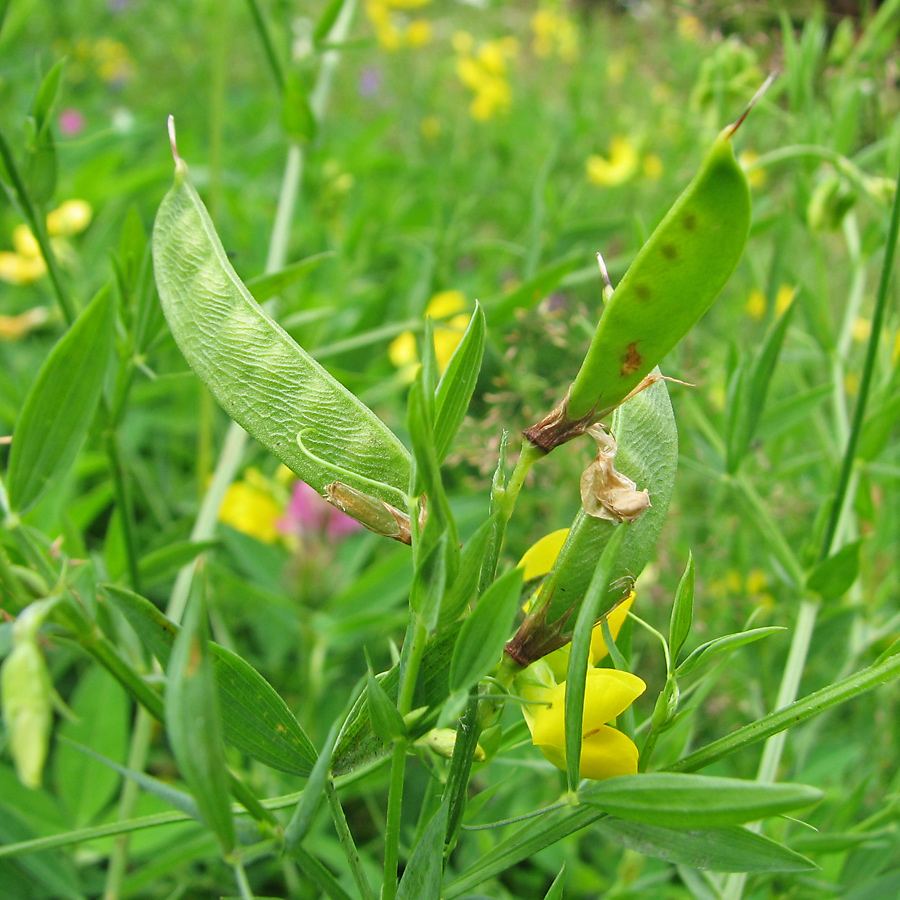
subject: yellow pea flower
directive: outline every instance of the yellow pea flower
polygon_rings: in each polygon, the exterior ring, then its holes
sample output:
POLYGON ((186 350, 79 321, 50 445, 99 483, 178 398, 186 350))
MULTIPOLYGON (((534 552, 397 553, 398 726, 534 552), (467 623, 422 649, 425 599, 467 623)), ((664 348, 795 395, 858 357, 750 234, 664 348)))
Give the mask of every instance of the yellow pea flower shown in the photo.
POLYGON ((456 69, 459 80, 475 94, 470 107, 470 113, 475 120, 484 121, 509 110, 512 100, 512 92, 507 77, 507 60, 518 53, 518 45, 513 37, 484 42, 476 50, 472 36, 465 32, 458 32, 453 36, 452 43, 457 54, 456 69))
POLYGON ((258 470, 250 468, 245 473, 243 480, 232 483, 227 490, 219 511, 219 521, 264 543, 275 543, 279 537, 277 525, 283 511, 267 487, 266 479, 258 470))
POLYGON ((86 229, 92 218, 92 209, 90 204, 86 201, 78 199, 72 199, 62 203, 57 209, 50 212, 47 217, 47 231, 50 236, 56 236, 69 237, 80 233, 86 229))
MULTIPOLYGON (((637 772, 638 749, 630 738, 607 724, 627 709, 646 689, 645 682, 630 673, 604 668, 589 668, 586 675, 580 769, 582 777, 599 780, 637 772)), ((532 735, 532 741, 549 761, 565 771, 565 700, 566 680, 557 680, 564 675, 568 661, 569 647, 555 651, 527 668, 515 679, 519 692, 530 704, 523 706, 523 716, 532 735)), ((568 534, 568 529, 561 529, 542 538, 525 553, 519 563, 526 581, 549 574, 568 534)), ((634 592, 608 616, 610 631, 616 637, 634 598, 634 592)), ((601 626, 595 626, 592 635, 590 656, 592 664, 607 654, 601 626)))
MULTIPOLYGON (((646 689, 644 681, 631 673, 605 668, 594 668, 587 671, 582 722, 582 741, 580 771, 582 777, 597 780, 637 773, 639 753, 637 747, 629 737, 607 724, 625 711, 646 689)), ((565 704, 566 682, 561 682, 536 697, 533 691, 531 699, 536 700, 532 715, 525 718, 532 734, 532 741, 552 764, 565 771, 566 765, 565 742, 565 704)))
POLYGON ((592 184, 603 187, 609 187, 621 185, 631 179, 637 173, 639 162, 639 157, 636 146, 626 137, 616 135, 610 142, 608 159, 596 154, 589 157, 586 164, 587 177, 592 184))

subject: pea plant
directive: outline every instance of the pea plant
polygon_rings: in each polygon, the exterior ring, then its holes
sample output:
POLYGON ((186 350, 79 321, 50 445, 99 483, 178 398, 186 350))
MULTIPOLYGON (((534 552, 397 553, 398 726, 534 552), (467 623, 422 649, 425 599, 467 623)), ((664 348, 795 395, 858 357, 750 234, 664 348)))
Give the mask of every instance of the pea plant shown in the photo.
MULTIPOLYGON (((5 745, 21 787, 41 789, 55 718, 78 720, 55 690, 48 642, 92 659, 137 708, 127 762, 115 761, 83 741, 59 738, 60 750, 125 780, 116 818, 97 824, 87 812, 73 829, 34 838, 0 820, 0 866, 16 864, 57 896, 86 897, 48 853, 67 844, 109 857, 104 896, 121 897, 128 860, 127 834, 187 824, 243 900, 293 888, 254 876, 263 863, 282 865, 334 900, 446 900, 477 896, 482 885, 574 835, 589 834, 687 871, 732 873, 717 896, 740 897, 745 875, 814 873, 817 865, 782 838, 787 814, 802 816, 825 796, 818 787, 776 779, 785 732, 900 676, 900 658, 893 643, 873 662, 797 699, 798 673, 821 596, 848 577, 854 561, 835 539, 844 511, 882 324, 900 219, 900 195, 895 193, 857 415, 824 525, 821 554, 805 569, 767 532, 805 598, 777 708, 696 747, 688 731, 733 652, 751 652, 782 628, 753 626, 694 642, 694 561, 689 559, 671 603, 666 635, 644 620, 639 575, 652 560, 669 510, 678 468, 678 431, 662 363, 717 299, 743 257, 752 220, 750 185, 734 149, 771 77, 736 120, 719 131, 696 172, 614 286, 598 253, 600 310, 585 357, 555 406, 535 423, 507 424, 479 522, 464 531, 446 481, 449 458, 477 387, 492 314, 479 304, 445 367, 438 364, 432 320, 425 321, 401 436, 292 338, 268 301, 307 271, 273 250, 265 276, 246 284, 239 278, 177 145, 174 119, 167 122, 175 180, 159 206, 148 247, 117 262, 117 280, 80 309, 67 293, 32 184, 0 133, 7 188, 39 242, 66 327, 43 362, 18 415, 1 488, 0 589, 7 620, 1 682, 5 745), (259 670, 211 633, 208 568, 216 516, 248 435, 329 503, 405 554, 409 583, 403 636, 385 672, 360 653, 353 686, 331 685, 321 740, 314 741, 301 724, 304 697, 284 696, 259 670), (150 561, 141 555, 123 466, 120 428, 142 360, 167 326, 189 367, 233 421, 193 532, 150 561), (28 515, 74 464, 85 440, 97 431, 113 483, 127 570, 120 579, 51 540, 28 515), (591 447, 580 482, 559 487, 580 502, 570 525, 543 537, 513 566, 503 557, 530 478, 552 452, 570 442, 591 447), (534 775, 559 786, 557 800, 508 818, 491 818, 492 786, 480 778, 494 770, 523 785, 534 775), (757 743, 764 746, 764 763, 756 780, 699 773, 757 743), (179 570, 165 611, 141 590, 153 565, 179 570), (165 773, 147 765, 155 729, 163 731, 175 766, 165 773), (655 698, 642 674, 649 653, 663 660, 655 698), (368 817, 359 815, 359 785, 370 785, 368 817), (152 798, 155 812, 139 814, 138 796, 152 798), (635 634, 651 649, 634 649, 635 634), (424 765, 426 780, 409 775, 424 765)), ((731 399, 745 419, 731 424, 729 450, 737 457, 750 445, 790 317, 790 307, 775 318, 756 365, 735 369, 731 399)), ((353 3, 330 3, 322 30, 336 46, 345 38, 353 3)), ((35 148, 59 81, 51 72, 37 101, 35 148)), ((543 893, 548 900, 564 897, 565 866, 543 893)), ((309 94, 310 116, 321 115, 326 88, 309 94)), ((744 499, 766 531, 765 512, 746 489, 744 499)), ((337 57, 325 55, 319 85, 325 85, 337 57)), ((91 809, 89 785, 78 802, 91 809)))

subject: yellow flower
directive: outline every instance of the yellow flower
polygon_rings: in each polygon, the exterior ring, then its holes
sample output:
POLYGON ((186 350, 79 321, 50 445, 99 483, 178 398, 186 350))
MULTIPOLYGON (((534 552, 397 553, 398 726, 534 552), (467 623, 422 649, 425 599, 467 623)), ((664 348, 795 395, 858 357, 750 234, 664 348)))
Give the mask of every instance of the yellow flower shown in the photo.
POLYGON ((90 204, 86 201, 78 199, 73 199, 64 202, 55 210, 51 211, 47 217, 47 231, 50 236, 56 236, 69 237, 80 233, 86 229, 92 218, 92 209, 90 204))
POLYGON ((282 513, 282 509, 272 495, 266 479, 258 470, 251 468, 245 472, 243 480, 235 482, 229 486, 219 511, 219 520, 237 530, 266 543, 275 543, 279 537, 277 523, 282 513))
POLYGON ((793 301, 796 292, 796 288, 786 285, 781 285, 776 293, 775 304, 775 311, 776 315, 780 316, 789 308, 793 301))
POLYGON ((678 17, 676 25, 679 36, 683 39, 690 41, 697 41, 702 35, 703 31, 701 21, 694 15, 690 14, 686 14, 678 17))
POLYGON ((759 154, 751 150, 745 150, 738 154, 738 162, 745 171, 749 185, 754 188, 762 187, 766 182, 766 173, 764 169, 760 167, 754 167, 754 164, 759 157, 759 154))
POLYGON ((747 314, 753 319, 759 321, 764 318, 767 310, 767 303, 765 295, 760 289, 754 287, 749 294, 745 307, 747 314))
MULTIPOLYGON (((12 238, 14 252, 0 252, 0 279, 16 285, 26 285, 36 281, 46 274, 47 268, 36 239, 27 225, 21 224, 14 228, 12 238)), ((64 264, 67 257, 72 255, 68 244, 61 239, 75 235, 86 229, 91 220, 92 212, 90 204, 82 200, 68 200, 47 215, 47 230, 49 236, 61 240, 54 240, 54 250, 64 264)))
MULTIPOLYGON (((434 349, 439 371, 441 375, 446 369, 470 321, 470 315, 460 311, 465 309, 466 299, 462 292, 455 290, 449 290, 433 295, 426 309, 426 316, 432 319, 444 321, 433 328, 434 349)), ((404 379, 411 382, 415 377, 419 367, 419 361, 415 337, 411 331, 404 331, 392 341, 388 348, 389 360, 403 373, 404 379)))
POLYGON ((765 591, 767 586, 767 578, 764 572, 759 569, 753 569, 748 575, 746 581, 746 587, 748 592, 752 594, 759 594, 765 591))
POLYGON ((460 81, 475 94, 469 109, 474 119, 484 121, 509 110, 512 100, 512 93, 506 74, 507 60, 518 53, 518 45, 513 37, 484 42, 476 51, 471 36, 464 32, 459 32, 453 36, 453 46, 457 53, 456 70, 460 81))
POLYGON ((631 179, 637 172, 639 158, 637 150, 633 143, 627 138, 622 136, 614 136, 610 142, 609 155, 608 159, 598 155, 592 155, 588 158, 586 166, 588 179, 593 185, 608 187, 620 185, 631 179))
POLYGON ((407 46, 412 47, 420 47, 429 43, 432 38, 432 27, 430 22, 426 19, 418 18, 409 23, 405 32, 404 39, 407 46))
MULTIPOLYGON (((14 316, 0 315, 0 340, 11 341, 17 340, 44 324, 49 318, 49 313, 46 307, 38 306, 14 316)), ((0 257, 7 255, 11 256, 15 254, 0 254, 0 257)))
POLYGON ((532 17, 531 25, 534 36, 532 47, 536 56, 547 58, 556 55, 565 62, 570 63, 578 58, 578 34, 571 20, 562 14, 546 8, 537 11, 532 17))
POLYGON ((869 339, 871 332, 871 321, 863 318, 857 317, 854 321, 852 328, 852 336, 854 341, 860 342, 864 342, 869 339))
POLYGON ((643 161, 643 172, 646 177, 651 180, 659 180, 662 176, 664 170, 662 160, 655 154, 648 154, 643 161))
MULTIPOLYGON (((644 681, 631 673, 605 668, 588 669, 586 680, 582 724, 582 739, 580 771, 582 777, 597 780, 636 773, 639 755, 637 747, 629 737, 607 724, 625 711, 647 689, 644 681)), ((566 765, 565 742, 565 696, 567 683, 564 681, 542 692, 533 689, 528 699, 535 701, 530 715, 525 717, 532 734, 532 741, 552 764, 565 771, 566 765)))

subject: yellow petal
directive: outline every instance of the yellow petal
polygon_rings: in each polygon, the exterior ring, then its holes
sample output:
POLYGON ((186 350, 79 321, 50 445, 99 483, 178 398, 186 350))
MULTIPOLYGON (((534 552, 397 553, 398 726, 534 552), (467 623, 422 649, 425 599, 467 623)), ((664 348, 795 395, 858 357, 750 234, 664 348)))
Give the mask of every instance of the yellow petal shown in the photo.
POLYGON ((269 494, 246 482, 240 481, 232 484, 227 490, 219 512, 219 520, 235 529, 266 543, 273 543, 280 537, 276 525, 283 511, 269 494))
POLYGON ((47 215, 47 231, 52 236, 70 236, 80 233, 86 229, 92 218, 92 207, 87 201, 76 199, 66 201, 47 215))
MULTIPOLYGON (((636 596, 633 590, 627 598, 608 614, 607 621, 613 640, 617 638, 623 624, 636 596)), ((592 665, 605 658, 609 651, 605 642, 602 624, 595 625, 592 631, 590 650, 590 660, 592 665)))
POLYGON ((465 310, 467 300, 464 294, 458 290, 446 290, 435 294, 430 300, 426 309, 426 315, 433 319, 443 319, 465 310))
POLYGON ((16 285, 25 285, 30 284, 42 277, 46 272, 46 264, 41 256, 33 257, 24 256, 16 253, 0 252, 0 279, 16 285))
POLYGON ((524 569, 523 580, 528 581, 546 575, 551 570, 570 530, 566 528, 555 531, 542 538, 529 548, 520 560, 518 565, 524 569))
POLYGON ((31 258, 37 258, 41 257, 41 252, 37 241, 33 234, 28 226, 24 224, 20 224, 14 228, 12 236, 14 250, 21 256, 31 258))
POLYGON ((418 363, 418 355, 415 335, 410 331, 405 331, 396 337, 391 343, 388 348, 388 355, 391 362, 394 366, 401 369, 413 364, 418 363))
MULTIPOLYGON (((587 673, 582 723, 582 734, 588 735, 623 712, 645 691, 646 685, 642 680, 633 674, 612 669, 589 669, 587 673)), ((533 744, 565 747, 565 700, 566 682, 562 682, 546 692, 545 699, 550 705, 538 707, 534 715, 533 744)))

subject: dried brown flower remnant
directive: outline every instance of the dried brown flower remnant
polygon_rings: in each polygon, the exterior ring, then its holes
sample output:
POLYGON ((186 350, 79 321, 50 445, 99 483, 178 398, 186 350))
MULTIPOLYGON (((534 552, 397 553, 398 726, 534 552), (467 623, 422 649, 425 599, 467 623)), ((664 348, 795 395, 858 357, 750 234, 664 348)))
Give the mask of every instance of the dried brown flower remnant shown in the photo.
POLYGON ((615 522, 632 522, 641 516, 651 505, 648 490, 638 491, 635 482, 615 469, 614 460, 617 450, 617 443, 614 436, 601 425, 594 425, 586 430, 598 443, 597 459, 582 473, 580 484, 582 503, 586 512, 593 517, 615 522))

